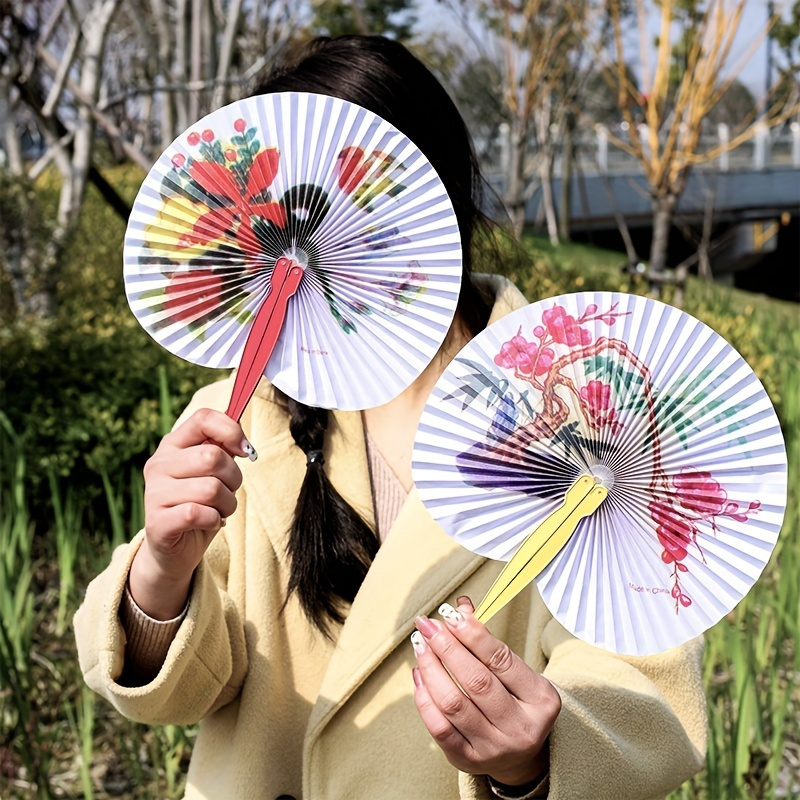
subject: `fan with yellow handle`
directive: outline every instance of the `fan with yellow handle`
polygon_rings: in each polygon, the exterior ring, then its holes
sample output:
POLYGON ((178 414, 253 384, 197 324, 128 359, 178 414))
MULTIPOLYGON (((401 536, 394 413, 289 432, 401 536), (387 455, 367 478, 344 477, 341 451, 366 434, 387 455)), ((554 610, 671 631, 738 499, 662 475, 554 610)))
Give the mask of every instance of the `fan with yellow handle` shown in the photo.
POLYGON ((608 496, 608 490, 591 475, 582 475, 567 492, 563 504, 528 536, 497 578, 475 611, 475 617, 482 622, 487 622, 532 581, 556 556, 566 544, 575 531, 579 521, 595 512, 608 496))

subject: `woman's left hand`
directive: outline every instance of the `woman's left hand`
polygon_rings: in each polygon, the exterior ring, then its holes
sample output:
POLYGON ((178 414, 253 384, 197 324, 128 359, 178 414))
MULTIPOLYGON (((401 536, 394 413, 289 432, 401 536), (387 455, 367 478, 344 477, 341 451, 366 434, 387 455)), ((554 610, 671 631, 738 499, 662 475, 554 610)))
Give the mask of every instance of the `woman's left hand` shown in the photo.
POLYGON ((419 632, 412 635, 418 666, 414 671, 415 700, 424 724, 451 764, 460 770, 472 774, 485 774, 502 784, 519 786, 544 777, 548 769, 549 758, 545 744, 561 708, 561 696, 548 680, 535 672, 504 643, 493 636, 473 615, 473 607, 468 598, 460 598, 457 610, 444 605, 441 610, 446 622, 420 617, 415 621, 419 632))

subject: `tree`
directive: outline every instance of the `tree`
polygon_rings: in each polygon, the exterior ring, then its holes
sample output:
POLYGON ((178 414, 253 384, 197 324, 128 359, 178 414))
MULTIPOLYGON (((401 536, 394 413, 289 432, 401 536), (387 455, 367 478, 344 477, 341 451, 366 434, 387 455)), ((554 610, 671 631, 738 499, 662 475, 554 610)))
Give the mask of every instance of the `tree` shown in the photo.
POLYGON ((51 316, 54 304, 56 276, 61 254, 78 222, 88 181, 94 183, 119 214, 127 218, 129 207, 97 170, 97 144, 107 144, 120 160, 128 159, 146 171, 159 151, 169 144, 178 133, 208 111, 242 95, 248 85, 296 35, 309 7, 293 0, 275 0, 269 3, 219 0, 0 0, 0 131, 10 170, 20 175, 24 170, 15 124, 24 112, 31 116, 47 145, 47 153, 28 170, 31 178, 52 162, 61 176, 57 216, 44 257, 15 260, 15 293, 19 313, 51 316), (36 275, 28 274, 30 265, 36 265, 36 275))
POLYGON ((77 226, 80 210, 92 167, 92 155, 97 119, 92 110, 98 102, 103 73, 104 56, 109 27, 121 0, 92 0, 87 3, 29 3, 9 2, 4 6, 3 39, 2 51, 7 54, 5 63, 13 65, 8 74, 20 98, 35 114, 61 177, 61 186, 56 217, 49 244, 41 260, 24 258, 18 262, 21 271, 16 280, 21 311, 47 317, 53 313, 55 272, 64 245, 77 226), (73 96, 85 100, 75 110, 68 131, 56 113, 66 86, 73 96), (56 59, 47 49, 61 18, 66 15, 71 18, 70 33, 60 45, 61 57, 56 59), (47 91, 40 68, 43 63, 53 71, 47 91))
POLYGON ((787 18, 780 17, 776 19, 770 33, 771 37, 783 51, 786 62, 786 69, 795 72, 800 69, 800 0, 795 0, 787 18))
POLYGON ((549 237, 554 244, 558 244, 558 231, 552 187, 552 176, 558 138, 565 128, 577 93, 577 83, 581 75, 580 62, 584 51, 585 27, 589 5, 588 0, 490 0, 474 5, 456 0, 450 4, 459 16, 464 27, 469 28, 473 13, 481 20, 494 44, 495 53, 491 56, 499 79, 498 94, 503 116, 508 126, 508 158, 504 166, 505 178, 504 202, 516 232, 521 232, 525 219, 525 203, 532 186, 531 179, 536 177, 541 188, 549 237))
POLYGON ((313 19, 310 26, 311 32, 318 35, 336 36, 346 34, 381 34, 406 42, 411 39, 417 19, 414 10, 413 0, 348 0, 319 0, 315 3, 313 19))
POLYGON ((640 35, 641 91, 629 79, 619 0, 609 0, 609 10, 614 32, 614 63, 608 64, 604 73, 615 91, 620 111, 627 125, 628 139, 609 134, 612 141, 640 162, 649 186, 653 212, 653 233, 648 274, 655 294, 664 279, 668 253, 668 238, 676 207, 693 167, 710 161, 754 136, 761 126, 778 125, 796 113, 798 106, 785 103, 771 104, 758 119, 754 113, 746 118, 728 141, 703 149, 701 138, 704 123, 730 90, 747 59, 767 34, 767 27, 752 37, 749 52, 729 70, 729 56, 740 25, 746 0, 711 0, 704 6, 697 0, 662 0, 655 9, 660 17, 660 30, 652 69, 647 37, 645 0, 638 0, 636 17, 640 35), (636 111, 643 123, 640 129, 636 111))

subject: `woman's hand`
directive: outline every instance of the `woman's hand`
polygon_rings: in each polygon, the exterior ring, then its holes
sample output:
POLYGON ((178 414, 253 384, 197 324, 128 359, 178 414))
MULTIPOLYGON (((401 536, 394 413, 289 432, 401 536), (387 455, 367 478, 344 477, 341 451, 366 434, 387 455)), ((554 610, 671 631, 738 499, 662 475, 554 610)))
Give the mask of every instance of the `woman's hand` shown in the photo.
POLYGON ((164 438, 145 466, 145 538, 132 564, 129 580, 130 591, 138 606, 155 619, 169 619, 179 614, 185 605, 192 575, 213 538, 237 506, 235 493, 242 483, 241 471, 234 461, 233 455, 255 457, 255 451, 247 441, 239 424, 220 412, 202 408, 164 438))
POLYGON ((415 621, 418 631, 412 637, 418 665, 414 672, 415 700, 424 724, 451 764, 460 770, 472 774, 487 774, 502 785, 519 786, 544 777, 548 769, 549 758, 545 744, 561 708, 560 695, 548 680, 535 672, 473 617, 473 605, 468 598, 459 598, 458 609, 443 605, 441 610, 446 622, 420 617, 415 621))

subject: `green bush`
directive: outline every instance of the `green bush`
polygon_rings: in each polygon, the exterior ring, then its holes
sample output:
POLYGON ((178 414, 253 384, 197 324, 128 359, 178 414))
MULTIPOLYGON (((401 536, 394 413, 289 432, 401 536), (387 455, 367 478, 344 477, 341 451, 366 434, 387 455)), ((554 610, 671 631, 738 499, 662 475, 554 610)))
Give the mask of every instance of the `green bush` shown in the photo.
MULTIPOLYGON (((122 276, 122 244, 125 225, 93 190, 89 190, 80 228, 68 245, 59 271, 57 312, 55 318, 38 322, 9 322, 0 327, 0 349, 3 353, 0 387, 5 415, 25 444, 30 473, 29 498, 41 524, 50 518, 48 474, 69 478, 77 499, 101 515, 104 473, 115 487, 128 482, 131 468, 140 469, 164 428, 160 418, 160 395, 165 377, 170 405, 180 411, 197 387, 222 376, 219 371, 206 370, 175 358, 153 342, 135 320, 125 301, 122 276)), ((131 200, 141 175, 134 170, 121 170, 114 183, 131 200)), ((56 200, 55 190, 47 178, 38 188, 39 201, 45 210, 51 210, 56 200)))

